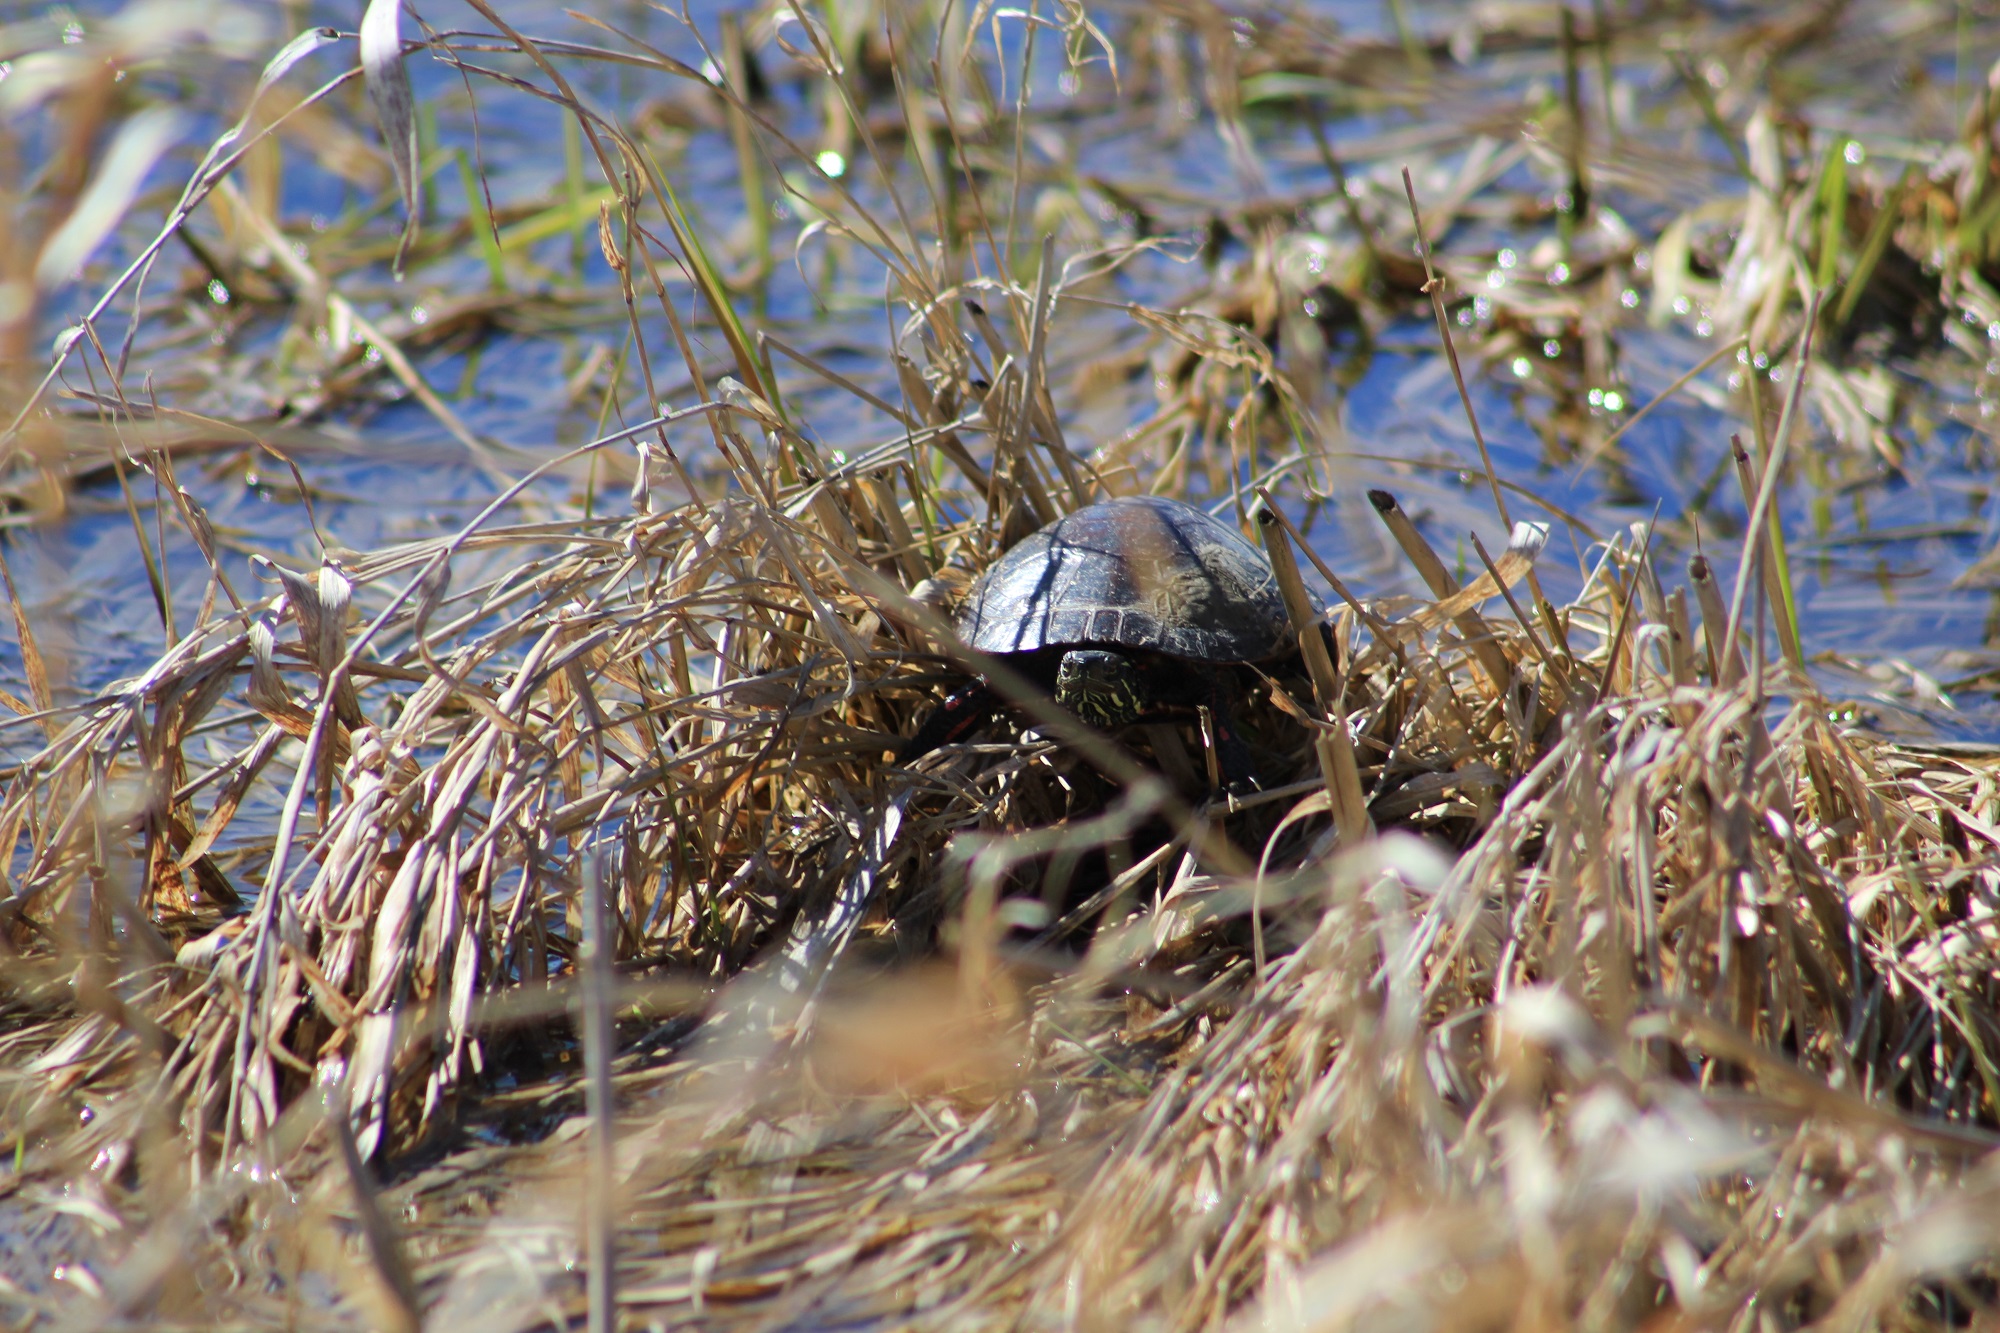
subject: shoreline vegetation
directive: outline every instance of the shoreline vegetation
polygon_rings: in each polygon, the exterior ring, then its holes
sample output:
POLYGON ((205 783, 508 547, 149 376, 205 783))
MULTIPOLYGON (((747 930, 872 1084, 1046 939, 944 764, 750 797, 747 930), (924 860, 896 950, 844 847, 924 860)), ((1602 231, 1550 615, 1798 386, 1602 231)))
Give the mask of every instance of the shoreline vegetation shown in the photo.
MULTIPOLYGON (((1280 6, 779 2, 686 23, 660 7, 604 3, 561 20, 494 3, 370 4, 356 33, 308 27, 318 11, 128 5, 85 20, 58 9, 3 29, 7 248, 0 266, 0 498, 11 530, 127 513, 162 648, 140 672, 101 687, 66 678, 8 573, 18 680, 0 736, 0 1315, 7 1327, 616 1328, 1981 1328, 2000 1312, 2000 750, 1875 728, 1802 610, 1799 512, 1950 449, 1989 473, 2000 304, 1999 24, 1968 7, 1388 4, 1379 36, 1280 6), (949 615, 981 570, 1021 536, 1094 499, 1146 491, 1198 501, 1271 552, 1305 651, 1245 690, 1262 791, 1213 801, 1200 719, 1098 736, 953 639, 949 615), (323 528, 324 471, 393 402, 490 485, 426 535, 357 551, 323 528), (1562 473, 1629 490, 1643 422, 1688 400, 1724 420, 1697 505, 1609 525, 1540 495, 1562 473), (1418 356, 1464 450, 1459 511, 1407 503, 1439 465, 1349 436, 1345 403, 1373 358, 1418 356), (440 368, 584 328, 608 337, 563 366, 568 435, 529 448, 469 411, 440 368), (904 766, 889 759, 944 693, 982 671, 1019 715, 904 766), (253 467, 296 508, 304 560, 211 521, 204 495, 253 467), (1531 394, 1543 466, 1511 468, 1486 434, 1503 393, 1531 394), (1182 154, 1142 192, 1088 153, 1090 139, 1182 154), (1379 596, 1315 549, 1330 526, 1380 544, 1379 596), (301 217, 301 175, 341 183, 344 210, 301 217), (519 103, 558 149, 515 163, 519 103), (1697 346, 1664 376, 1639 362, 1697 346)), ((1891 663, 1882 693, 1920 712, 1937 683, 1891 663)))

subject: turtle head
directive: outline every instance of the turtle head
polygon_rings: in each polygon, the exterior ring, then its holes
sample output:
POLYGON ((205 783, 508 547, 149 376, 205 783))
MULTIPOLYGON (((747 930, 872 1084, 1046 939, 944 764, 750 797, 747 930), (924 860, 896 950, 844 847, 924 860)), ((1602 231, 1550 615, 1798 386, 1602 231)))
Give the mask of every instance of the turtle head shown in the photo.
POLYGON ((1059 664, 1055 690, 1057 701, 1087 724, 1109 730, 1133 722, 1145 711, 1146 700, 1137 669, 1128 657, 1116 652, 1093 649, 1077 649, 1066 653, 1059 664))

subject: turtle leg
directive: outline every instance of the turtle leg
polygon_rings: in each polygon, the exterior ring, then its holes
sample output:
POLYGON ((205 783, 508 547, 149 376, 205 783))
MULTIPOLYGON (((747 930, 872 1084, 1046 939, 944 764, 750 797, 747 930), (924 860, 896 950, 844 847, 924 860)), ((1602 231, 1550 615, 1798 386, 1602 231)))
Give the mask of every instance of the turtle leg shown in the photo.
POLYGON ((959 742, 989 719, 1000 705, 1000 698, 985 682, 978 682, 947 698, 897 751, 896 763, 906 764, 944 745, 959 742))
POLYGON ((1259 789, 1254 762, 1227 705, 1220 672, 1209 672, 1205 700, 1209 710, 1220 769, 1225 790, 1233 792, 1255 791, 1259 789))
POLYGON ((1207 708, 1211 721, 1217 769, 1225 791, 1257 790, 1254 761, 1228 708, 1228 692, 1223 670, 1190 660, 1157 656, 1135 661, 1139 695, 1149 703, 1142 717, 1186 722, 1197 716, 1200 709, 1207 708))

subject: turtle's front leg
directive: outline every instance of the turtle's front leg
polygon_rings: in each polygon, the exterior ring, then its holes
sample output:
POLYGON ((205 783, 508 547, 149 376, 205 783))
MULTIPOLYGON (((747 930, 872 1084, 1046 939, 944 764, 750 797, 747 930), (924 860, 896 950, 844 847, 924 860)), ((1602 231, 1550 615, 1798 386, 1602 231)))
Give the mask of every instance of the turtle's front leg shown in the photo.
POLYGON ((1205 703, 1209 714, 1217 760, 1225 790, 1238 793, 1259 790, 1254 761, 1229 708, 1220 672, 1210 671, 1208 675, 1205 703))
POLYGON ((897 764, 907 764, 944 745, 961 741, 989 719, 1000 705, 1000 698, 985 682, 981 681, 951 695, 924 722, 915 734, 898 749, 896 760, 897 764))

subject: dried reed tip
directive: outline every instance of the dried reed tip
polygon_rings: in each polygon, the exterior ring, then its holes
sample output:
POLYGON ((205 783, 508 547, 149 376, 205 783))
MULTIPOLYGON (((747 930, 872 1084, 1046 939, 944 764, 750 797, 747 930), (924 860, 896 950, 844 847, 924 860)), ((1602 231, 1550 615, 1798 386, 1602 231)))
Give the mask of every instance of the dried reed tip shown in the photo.
POLYGON ((1711 571, 1705 556, 1698 554, 1690 558, 1688 566, 1689 577, 1697 582, 1707 581, 1711 576, 1711 571))
POLYGON ((1372 489, 1367 492, 1368 500, 1380 513, 1387 514, 1394 511, 1399 507, 1395 496, 1386 490, 1372 489))

